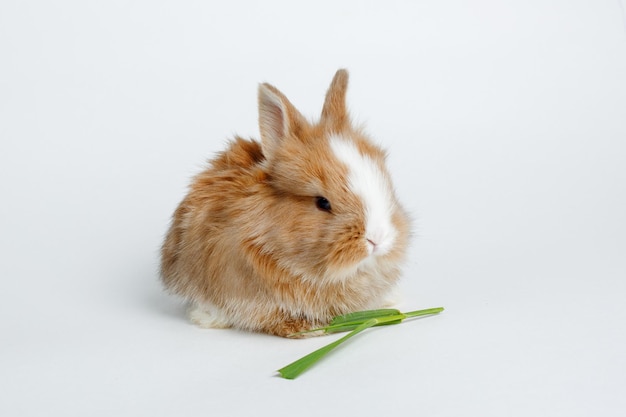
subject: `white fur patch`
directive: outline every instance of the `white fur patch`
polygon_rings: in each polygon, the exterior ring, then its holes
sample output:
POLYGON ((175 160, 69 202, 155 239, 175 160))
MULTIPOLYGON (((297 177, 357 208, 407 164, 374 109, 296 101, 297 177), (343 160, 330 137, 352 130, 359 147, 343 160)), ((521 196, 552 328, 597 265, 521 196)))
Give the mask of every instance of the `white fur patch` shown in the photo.
POLYGON ((332 135, 329 140, 331 148, 337 158, 347 166, 349 171, 348 184, 350 190, 360 197, 364 205, 366 214, 366 234, 364 242, 370 254, 382 255, 388 252, 392 247, 397 233, 391 221, 391 217, 393 213, 393 198, 391 185, 378 165, 371 157, 361 154, 353 142, 340 136, 332 135))
POLYGON ((201 305, 194 305, 189 309, 188 314, 191 322, 202 328, 227 328, 231 327, 228 318, 223 315, 219 310, 212 306, 207 304, 203 304, 201 305))

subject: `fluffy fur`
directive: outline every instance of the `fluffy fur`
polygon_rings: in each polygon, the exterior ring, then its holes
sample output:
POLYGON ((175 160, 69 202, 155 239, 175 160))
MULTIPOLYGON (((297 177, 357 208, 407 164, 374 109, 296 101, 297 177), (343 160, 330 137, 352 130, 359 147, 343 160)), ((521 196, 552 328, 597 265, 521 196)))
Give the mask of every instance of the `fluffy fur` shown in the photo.
POLYGON ((409 222, 396 197, 385 163, 385 153, 350 123, 345 103, 348 75, 345 70, 338 70, 327 93, 319 123, 309 123, 279 90, 268 84, 259 85, 258 97, 261 143, 236 137, 227 149, 211 161, 207 169, 195 177, 188 193, 175 212, 162 248, 161 278, 167 289, 186 298, 193 306, 190 315, 193 322, 205 327, 231 327, 283 336, 324 325, 335 315, 381 306, 397 281, 408 240, 409 222), (330 202, 330 210, 319 207, 319 196, 330 202))

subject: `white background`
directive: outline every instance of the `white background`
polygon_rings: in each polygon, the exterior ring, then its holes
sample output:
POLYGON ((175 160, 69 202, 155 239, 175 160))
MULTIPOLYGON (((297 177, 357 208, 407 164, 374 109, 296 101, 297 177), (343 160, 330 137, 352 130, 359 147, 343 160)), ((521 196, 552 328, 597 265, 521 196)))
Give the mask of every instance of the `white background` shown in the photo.
POLYGON ((3 1, 0 5, 0 405, 1 416, 253 416, 384 415, 409 416, 623 416, 626 408, 626 16, 620 0, 420 1, 351 2, 65 1, 3 1), (415 237, 403 278, 404 309, 446 306, 441 315, 365 332, 293 382, 275 377, 275 370, 337 337, 298 341, 228 330, 202 330, 187 323, 181 302, 163 293, 158 280, 158 250, 172 213, 193 174, 236 133, 257 138, 256 83, 273 82, 309 117, 318 116, 326 87, 339 66, 351 70, 349 102, 353 114, 390 153, 390 165, 399 196, 415 220, 415 237))

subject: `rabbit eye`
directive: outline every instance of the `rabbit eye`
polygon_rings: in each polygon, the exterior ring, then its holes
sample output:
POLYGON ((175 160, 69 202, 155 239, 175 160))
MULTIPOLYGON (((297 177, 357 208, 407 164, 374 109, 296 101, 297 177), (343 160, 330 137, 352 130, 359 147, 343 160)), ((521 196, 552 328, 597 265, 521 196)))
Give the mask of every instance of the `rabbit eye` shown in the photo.
POLYGON ((317 197, 316 198, 316 204, 317 208, 323 211, 325 211, 330 212, 331 208, 331 204, 330 203, 326 198, 319 196, 317 197))

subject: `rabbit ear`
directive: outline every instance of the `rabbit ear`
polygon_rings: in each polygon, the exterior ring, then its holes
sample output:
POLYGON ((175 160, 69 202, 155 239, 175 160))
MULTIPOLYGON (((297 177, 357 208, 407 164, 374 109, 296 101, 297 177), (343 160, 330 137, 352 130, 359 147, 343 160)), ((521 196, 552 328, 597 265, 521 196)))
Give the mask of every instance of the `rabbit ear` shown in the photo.
POLYGON ((270 84, 264 83, 259 86, 258 93, 259 125, 263 151, 266 157, 270 157, 285 139, 291 135, 297 136, 306 121, 303 117, 280 91, 270 84))
POLYGON ((343 129, 349 121, 346 105, 346 94, 348 82, 348 72, 344 69, 340 69, 336 73, 327 92, 322 112, 321 122, 329 125, 334 130, 338 131, 343 129))

